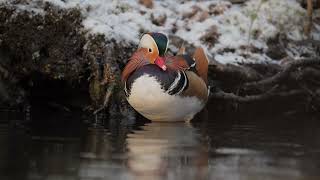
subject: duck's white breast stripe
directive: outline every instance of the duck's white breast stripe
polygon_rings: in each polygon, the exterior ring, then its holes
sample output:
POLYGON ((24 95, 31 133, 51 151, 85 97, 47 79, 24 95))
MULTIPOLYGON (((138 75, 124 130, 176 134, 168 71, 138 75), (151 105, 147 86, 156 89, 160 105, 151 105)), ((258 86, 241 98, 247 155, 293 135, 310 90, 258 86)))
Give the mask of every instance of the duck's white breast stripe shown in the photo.
POLYGON ((188 80, 184 71, 182 71, 182 73, 184 77, 184 84, 182 88, 181 88, 177 94, 179 94, 186 88, 188 80))
POLYGON ((174 81, 170 86, 166 92, 168 93, 171 92, 175 87, 176 89, 176 87, 178 84, 181 78, 181 73, 182 72, 178 71, 178 74, 174 81))
POLYGON ((126 81, 124 83, 124 89, 126 96, 129 96, 127 88, 126 81))
POLYGON ((194 63, 190 65, 190 69, 191 68, 196 66, 196 62, 194 58, 193 57, 194 63))

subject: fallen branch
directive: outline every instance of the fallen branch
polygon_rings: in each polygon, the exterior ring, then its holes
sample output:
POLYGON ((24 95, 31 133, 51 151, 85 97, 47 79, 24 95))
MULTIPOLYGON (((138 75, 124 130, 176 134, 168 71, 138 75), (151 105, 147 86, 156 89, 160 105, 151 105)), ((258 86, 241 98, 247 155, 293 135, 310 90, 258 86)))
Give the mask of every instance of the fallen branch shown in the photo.
POLYGON ((320 65, 320 58, 310 58, 308 59, 292 60, 292 62, 286 65, 285 66, 282 71, 281 71, 273 76, 262 80, 253 82, 249 82, 245 84, 244 85, 245 88, 256 86, 254 87, 265 87, 269 85, 273 85, 278 83, 286 79, 290 74, 290 73, 298 68, 311 66, 314 65, 320 65))
POLYGON ((320 78, 320 70, 317 68, 320 64, 320 58, 310 58, 306 59, 292 60, 288 63, 271 68, 271 74, 275 74, 270 76, 270 66, 266 65, 258 66, 260 65, 245 65, 233 66, 218 64, 214 67, 211 67, 214 74, 217 70, 221 74, 218 80, 224 81, 223 75, 226 76, 232 76, 232 80, 237 79, 241 79, 244 84, 237 82, 230 85, 234 87, 224 87, 217 91, 211 93, 210 98, 240 103, 248 103, 267 100, 275 97, 280 98, 296 97, 303 95, 310 98, 306 98, 306 100, 311 98, 309 105, 314 107, 314 102, 318 102, 318 97, 316 91, 318 86, 318 82, 320 78), (299 82, 303 82, 307 85, 303 87, 299 86, 299 82), (253 76, 259 80, 250 81, 253 76), (297 83, 291 83, 296 81, 297 83), (241 95, 236 95, 240 93, 241 95))

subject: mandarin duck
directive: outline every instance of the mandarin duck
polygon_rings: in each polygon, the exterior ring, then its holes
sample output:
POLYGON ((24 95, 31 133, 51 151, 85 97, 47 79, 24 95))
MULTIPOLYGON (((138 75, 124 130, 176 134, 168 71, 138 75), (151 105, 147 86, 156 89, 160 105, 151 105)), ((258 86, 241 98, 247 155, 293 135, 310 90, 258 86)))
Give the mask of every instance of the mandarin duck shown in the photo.
POLYGON ((124 85, 124 90, 129 104, 139 113, 143 116, 152 121, 164 121, 168 122, 183 121, 188 121, 192 119, 194 115, 202 110, 208 99, 209 92, 207 82, 208 60, 202 48, 197 48, 192 57, 186 54, 182 51, 175 56, 166 56, 169 39, 165 34, 159 33, 148 33, 143 35, 140 40, 138 48, 133 54, 126 65, 122 73, 122 81, 124 85))

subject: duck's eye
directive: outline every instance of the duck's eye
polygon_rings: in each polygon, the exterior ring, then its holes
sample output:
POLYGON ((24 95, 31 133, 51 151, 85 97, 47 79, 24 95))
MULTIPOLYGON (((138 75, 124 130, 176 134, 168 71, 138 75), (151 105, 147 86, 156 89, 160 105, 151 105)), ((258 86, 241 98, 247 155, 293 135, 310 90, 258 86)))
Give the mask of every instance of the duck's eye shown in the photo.
POLYGON ((148 50, 151 54, 152 50, 150 47, 148 50))

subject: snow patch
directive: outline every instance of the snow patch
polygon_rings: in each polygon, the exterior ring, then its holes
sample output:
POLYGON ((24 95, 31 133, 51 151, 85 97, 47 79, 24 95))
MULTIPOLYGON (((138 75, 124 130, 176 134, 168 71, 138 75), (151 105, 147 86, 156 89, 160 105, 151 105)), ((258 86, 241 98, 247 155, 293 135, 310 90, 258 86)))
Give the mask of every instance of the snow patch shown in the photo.
MULTIPOLYGON (((44 1, 63 8, 80 8, 84 16, 83 26, 91 33, 95 33, 104 34, 107 39, 114 39, 117 43, 138 44, 139 39, 143 33, 153 31, 162 32, 175 35, 180 37, 186 41, 195 45, 204 47, 211 57, 215 57, 220 63, 230 63, 262 61, 271 59, 266 57, 265 53, 268 48, 267 41, 274 38, 279 34, 283 34, 288 38, 294 40, 299 40, 303 39, 303 25, 306 15, 306 10, 302 8, 297 0, 250 0, 243 5, 235 5, 226 0, 196 1, 191 0, 189 1, 154 0, 154 7, 151 9, 145 7, 136 0, 44 0, 44 1), (202 37, 213 27, 217 27, 218 38, 205 38, 206 43, 202 37), (162 17, 165 19, 162 23, 154 23, 162 17), (254 53, 252 49, 258 50, 260 53, 254 53)), ((29 5, 21 5, 18 9, 25 10, 30 9, 38 13, 43 13, 42 10, 35 8, 35 4, 40 0, 30 0, 29 5)), ((317 39, 320 39, 319 33, 312 32, 312 36, 317 39)), ((0 2, 8 2, 8 0, 0 0, 0 2)), ((320 29, 316 24, 314 29, 320 29)))

